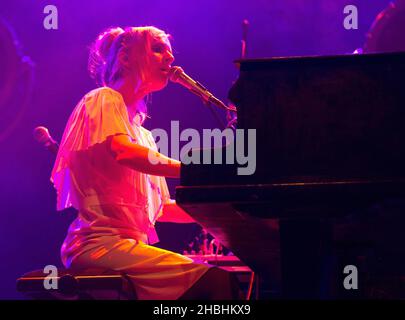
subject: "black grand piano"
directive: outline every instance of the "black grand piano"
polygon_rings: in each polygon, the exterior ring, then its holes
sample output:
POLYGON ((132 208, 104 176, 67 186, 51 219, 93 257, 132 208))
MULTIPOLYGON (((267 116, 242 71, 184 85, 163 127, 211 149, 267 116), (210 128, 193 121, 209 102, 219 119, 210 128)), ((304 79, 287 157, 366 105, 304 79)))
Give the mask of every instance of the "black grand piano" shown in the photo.
MULTIPOLYGON (((344 285, 344 265, 352 265, 362 268, 349 254, 339 265, 333 257, 339 257, 339 247, 349 251, 357 244, 371 243, 377 248, 381 239, 390 239, 388 246, 398 253, 396 262, 385 261, 387 269, 392 268, 392 273, 401 277, 401 264, 405 259, 402 253, 405 246, 404 236, 405 220, 401 216, 402 201, 405 197, 405 53, 387 53, 320 57, 301 57, 241 60, 239 78, 230 90, 229 98, 237 107, 238 129, 256 129, 256 171, 251 175, 238 175, 238 164, 196 164, 182 165, 180 186, 176 187, 176 201, 190 215, 259 275, 263 292, 273 292, 275 297, 290 299, 301 298, 317 299, 347 297, 344 285), (384 215, 395 216, 391 222, 393 229, 380 227, 380 220, 384 215), (384 211, 386 202, 398 204, 396 216, 384 211), (355 222, 350 224, 354 228, 344 229, 346 221, 355 222), (380 230, 376 242, 369 237, 377 234, 380 230), (376 216, 373 221, 368 214, 376 216)), ((364 274, 359 272, 358 288, 350 292, 365 292, 364 274)), ((195 150, 202 159, 207 150, 195 150)), ((263 293, 262 298, 273 297, 263 293)))

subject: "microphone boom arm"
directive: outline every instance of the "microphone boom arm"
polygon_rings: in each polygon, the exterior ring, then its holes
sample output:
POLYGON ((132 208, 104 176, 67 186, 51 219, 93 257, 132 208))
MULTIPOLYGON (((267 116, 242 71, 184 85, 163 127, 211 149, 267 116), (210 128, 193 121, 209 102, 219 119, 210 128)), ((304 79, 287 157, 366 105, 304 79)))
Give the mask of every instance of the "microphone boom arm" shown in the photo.
POLYGON ((182 68, 177 66, 173 66, 170 71, 170 80, 173 82, 178 83, 182 85, 188 89, 193 93, 201 98, 205 103, 214 105, 227 111, 231 111, 236 112, 236 108, 233 106, 228 106, 216 97, 211 93, 199 82, 194 80, 186 74, 184 72, 182 68))

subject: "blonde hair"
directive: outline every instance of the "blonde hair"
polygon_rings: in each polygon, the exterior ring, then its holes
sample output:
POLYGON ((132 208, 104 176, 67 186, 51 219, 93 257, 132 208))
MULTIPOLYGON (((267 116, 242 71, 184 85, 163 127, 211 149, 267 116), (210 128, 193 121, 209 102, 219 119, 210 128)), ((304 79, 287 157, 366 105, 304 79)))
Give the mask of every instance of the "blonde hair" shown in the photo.
POLYGON ((106 86, 123 76, 125 68, 120 62, 119 55, 129 55, 131 50, 136 50, 138 58, 135 68, 137 72, 137 77, 142 80, 144 79, 144 73, 143 66, 147 63, 150 51, 152 41, 155 39, 163 39, 167 40, 171 37, 163 31, 153 26, 147 26, 145 27, 130 27, 123 29, 119 27, 115 27, 109 28, 100 34, 90 47, 90 51, 88 65, 88 69, 91 77, 96 81, 97 85, 106 86))

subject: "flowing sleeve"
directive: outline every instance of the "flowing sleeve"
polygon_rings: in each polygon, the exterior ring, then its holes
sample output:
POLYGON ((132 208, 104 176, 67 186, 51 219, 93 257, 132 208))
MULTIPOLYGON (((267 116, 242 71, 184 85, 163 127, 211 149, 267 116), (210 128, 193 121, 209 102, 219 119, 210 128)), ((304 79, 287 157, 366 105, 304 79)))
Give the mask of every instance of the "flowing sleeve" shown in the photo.
POLYGON ((128 116, 127 109, 121 97, 114 93, 104 91, 91 98, 85 103, 85 115, 87 122, 84 128, 86 133, 87 142, 82 146, 86 148, 98 143, 102 143, 110 136, 120 134, 124 134, 128 135, 134 139, 135 136, 128 116))
POLYGON ((118 93, 106 88, 100 88, 90 92, 82 98, 73 111, 67 123, 50 179, 54 186, 57 192, 57 210, 62 210, 71 206, 77 207, 75 196, 72 192, 72 186, 75 182, 70 169, 70 162, 73 155, 77 152, 84 151, 97 144, 100 144, 106 141, 108 137, 120 134, 129 135, 134 141, 136 139, 128 117, 127 109, 122 98, 118 93))

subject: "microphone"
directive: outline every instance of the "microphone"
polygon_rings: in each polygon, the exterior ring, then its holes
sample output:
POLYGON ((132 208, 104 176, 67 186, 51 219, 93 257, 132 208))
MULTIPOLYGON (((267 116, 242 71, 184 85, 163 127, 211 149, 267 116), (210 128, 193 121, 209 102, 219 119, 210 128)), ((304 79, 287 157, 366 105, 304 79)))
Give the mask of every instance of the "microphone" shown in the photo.
POLYGON ((33 133, 34 137, 35 140, 46 147, 49 151, 56 155, 58 151, 59 147, 59 145, 51 136, 47 128, 42 126, 39 126, 34 129, 33 133))
POLYGON ((182 68, 178 66, 172 66, 169 72, 169 78, 172 82, 177 83, 185 87, 193 93, 203 99, 205 103, 210 103, 226 110, 231 111, 237 111, 233 107, 229 107, 225 105, 222 101, 218 99, 211 93, 200 83, 196 81, 186 74, 182 68))

